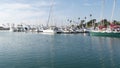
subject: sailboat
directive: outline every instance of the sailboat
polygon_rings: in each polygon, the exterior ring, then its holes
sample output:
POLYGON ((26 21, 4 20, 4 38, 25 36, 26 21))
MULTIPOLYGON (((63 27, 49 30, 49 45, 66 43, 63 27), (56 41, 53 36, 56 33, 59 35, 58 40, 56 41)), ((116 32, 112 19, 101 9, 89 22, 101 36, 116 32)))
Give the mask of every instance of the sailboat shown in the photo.
MULTIPOLYGON (((49 26, 51 18, 52 18, 53 5, 53 2, 55 1, 51 0, 51 3, 49 15, 47 24, 47 28, 43 30, 43 33, 61 33, 61 32, 58 27, 54 26, 49 26)), ((53 21, 52 20, 52 22, 53 22, 53 21)))
MULTIPOLYGON (((100 29, 96 30, 92 30, 90 33, 90 35, 95 36, 103 36, 116 37, 120 37, 120 26, 110 23, 109 27, 106 27, 102 26, 104 27, 100 26, 98 28, 100 29)), ((114 0, 113 8, 112 11, 111 20, 112 22, 112 18, 114 14, 115 4, 116 4, 116 0, 114 0)), ((104 3, 104 2, 103 1, 103 3, 104 3)), ((103 7, 104 7, 104 6, 103 5, 103 7)))
POLYGON ((59 28, 55 26, 52 26, 48 27, 48 28, 43 30, 43 33, 60 33, 62 32, 58 29, 59 28))

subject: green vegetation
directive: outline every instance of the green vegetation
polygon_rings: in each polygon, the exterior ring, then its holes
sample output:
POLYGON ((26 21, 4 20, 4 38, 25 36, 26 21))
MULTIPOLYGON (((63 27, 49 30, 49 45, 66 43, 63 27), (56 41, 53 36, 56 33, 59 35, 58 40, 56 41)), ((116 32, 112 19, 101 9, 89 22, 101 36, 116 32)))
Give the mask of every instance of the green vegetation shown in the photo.
MULTIPOLYGON (((87 28, 96 27, 100 25, 107 27, 111 24, 109 23, 117 24, 115 25, 120 25, 120 21, 113 20, 115 21, 111 22, 106 19, 104 19, 98 22, 96 22, 96 19, 92 19, 86 22, 86 16, 84 20, 80 20, 80 18, 78 18, 79 21, 77 27, 80 28, 84 28, 82 27, 87 28)), ((74 26, 74 22, 76 25, 76 22, 75 22, 71 20, 69 20, 69 23, 72 23, 72 26, 74 26)))
MULTIPOLYGON (((104 19, 98 22, 96 22, 97 20, 96 19, 92 19, 92 13, 91 15, 90 13, 90 17, 91 19, 88 21, 86 21, 87 17, 85 15, 84 19, 81 20, 80 16, 79 18, 78 16, 78 20, 77 25, 78 23, 77 28, 85 28, 98 27, 96 26, 101 25, 107 27, 111 24, 109 23, 117 24, 115 25, 120 25, 120 21, 114 20, 112 21, 114 22, 111 22, 106 19, 104 19)), ((76 22, 72 20, 68 20, 70 19, 66 20, 69 21, 69 24, 70 22, 73 27, 75 23, 76 25, 76 22)))

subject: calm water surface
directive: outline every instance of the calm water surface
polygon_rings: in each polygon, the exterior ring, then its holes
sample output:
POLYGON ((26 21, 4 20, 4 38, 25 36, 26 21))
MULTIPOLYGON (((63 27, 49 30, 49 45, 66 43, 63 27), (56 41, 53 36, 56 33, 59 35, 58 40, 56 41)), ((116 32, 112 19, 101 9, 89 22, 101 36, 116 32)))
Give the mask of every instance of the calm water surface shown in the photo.
POLYGON ((0 68, 120 68, 120 38, 101 37, 93 37, 82 34, 67 34, 69 35, 64 34, 60 34, 52 35, 46 34, 28 33, 16 33, 4 32, 0 32, 0 68))

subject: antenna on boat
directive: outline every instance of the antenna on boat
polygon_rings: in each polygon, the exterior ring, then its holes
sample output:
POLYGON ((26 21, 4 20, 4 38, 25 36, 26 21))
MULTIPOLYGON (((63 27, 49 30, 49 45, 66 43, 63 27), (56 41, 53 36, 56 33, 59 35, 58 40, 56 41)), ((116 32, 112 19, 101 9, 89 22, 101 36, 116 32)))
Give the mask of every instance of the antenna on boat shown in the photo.
POLYGON ((111 23, 114 15, 115 8, 116 6, 116 0, 114 0, 112 11, 112 13, 110 21, 111 23))
POLYGON ((49 27, 49 24, 52 13, 53 9, 53 4, 54 0, 50 0, 51 4, 50 2, 50 9, 48 19, 47 23, 47 27, 49 27))

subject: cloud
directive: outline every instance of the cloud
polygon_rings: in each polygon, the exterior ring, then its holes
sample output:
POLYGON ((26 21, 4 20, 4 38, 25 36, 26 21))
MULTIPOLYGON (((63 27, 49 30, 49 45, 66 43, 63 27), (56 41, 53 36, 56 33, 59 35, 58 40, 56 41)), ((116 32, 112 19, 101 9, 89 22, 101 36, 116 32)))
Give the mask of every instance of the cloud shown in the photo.
MULTIPOLYGON (((32 6, 39 7, 50 7, 52 3, 53 2, 45 1, 40 1, 31 5, 34 5, 32 6)), ((58 3, 54 2, 53 5, 56 5, 58 3)))
MULTIPOLYGON (((3 3, 2 5, 1 3, 0 10, 0 20, 1 18, 0 23, 9 23, 7 22, 12 23, 10 22, 14 23, 12 22, 16 23, 24 21, 34 20, 34 23, 36 19, 37 21, 38 17, 40 19, 45 16, 47 16, 47 11, 42 9, 41 8, 43 7, 40 8, 36 7, 35 8, 32 4, 18 3, 3 3), (35 9, 37 10, 34 10, 35 9)), ((44 2, 45 3, 41 3, 41 5, 37 4, 37 5, 42 6, 46 6, 48 4, 44 2)))
POLYGON ((50 3, 43 1, 42 0, 39 4, 39 6, 50 6, 50 3))
POLYGON ((2 10, 9 9, 13 10, 18 9, 24 9, 31 8, 31 5, 27 4, 17 3, 11 3, 13 4, 7 3, 3 3, 5 4, 1 4, 0 9, 4 9, 2 10))
POLYGON ((23 21, 25 21, 28 20, 26 21, 33 20, 34 20, 35 23, 35 20, 39 20, 37 19, 42 20, 43 18, 42 17, 46 16, 46 12, 44 11, 37 11, 39 12, 35 11, 17 11, 15 12, 0 12, 0 20, 1 18, 0 22, 1 20, 4 24, 4 21, 6 23, 10 22, 8 23, 14 23, 12 22, 17 23, 19 23, 23 21))
POLYGON ((88 7, 93 5, 89 3, 84 3, 83 5, 88 7))
POLYGON ((92 7, 100 6, 101 5, 101 1, 98 1, 96 0, 93 2, 86 0, 83 4, 83 6, 89 7, 93 6, 92 7))
MULTIPOLYGON (((29 23, 31 22, 36 23, 40 22, 38 23, 46 23, 49 11, 50 5, 51 7, 51 2, 48 0, 35 0, 31 1, 27 0, 29 1, 25 0, 19 0, 15 2, 14 0, 12 3, 12 0, 10 2, 6 2, 0 3, 1 4, 0 7, 0 23, 20 23, 24 21, 29 23)), ((56 5, 55 1, 53 4, 56 5)))

